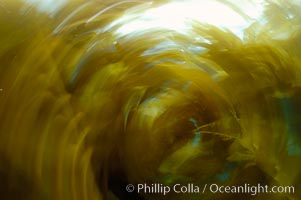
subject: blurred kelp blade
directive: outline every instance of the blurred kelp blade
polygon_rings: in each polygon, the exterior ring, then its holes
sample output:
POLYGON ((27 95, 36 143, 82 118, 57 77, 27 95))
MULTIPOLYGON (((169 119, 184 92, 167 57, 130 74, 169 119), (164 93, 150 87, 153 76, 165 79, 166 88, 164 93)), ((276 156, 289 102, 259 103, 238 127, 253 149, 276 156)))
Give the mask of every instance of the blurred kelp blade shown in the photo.
POLYGON ((210 1, 150 1, 130 0, 126 1, 110 0, 99 1, 73 0, 56 1, 28 0, 0 0, 0 190, 0 199, 75 200, 129 199, 269 199, 273 200, 300 199, 301 175, 299 164, 301 160, 301 86, 301 1, 234 1, 230 0, 210 1), (193 183, 200 186, 205 184, 234 185, 252 184, 294 186, 296 193, 258 194, 254 196, 248 194, 213 194, 208 191, 204 194, 163 194, 127 193, 124 187, 130 183, 159 183, 168 185, 193 183))

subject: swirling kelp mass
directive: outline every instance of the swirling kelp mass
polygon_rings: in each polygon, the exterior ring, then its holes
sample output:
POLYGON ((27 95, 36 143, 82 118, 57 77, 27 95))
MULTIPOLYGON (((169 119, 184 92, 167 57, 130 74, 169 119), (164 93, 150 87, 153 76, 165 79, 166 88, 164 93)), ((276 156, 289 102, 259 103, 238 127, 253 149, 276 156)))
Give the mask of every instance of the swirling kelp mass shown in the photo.
POLYGON ((121 1, 113 0, 93 1, 81 0, 59 1, 48 4, 37 1, 0 0, 0 181, 0 199, 77 200, 126 199, 247 199, 268 200, 301 199, 301 173, 301 113, 301 1, 236 1, 232 0, 200 1, 147 1, 135 0, 121 1), (280 186, 291 185, 296 188, 294 194, 213 194, 208 191, 203 194, 150 194, 126 193, 125 186, 130 183, 157 183, 168 185, 193 183, 199 185, 214 183, 221 185, 272 185, 280 186))

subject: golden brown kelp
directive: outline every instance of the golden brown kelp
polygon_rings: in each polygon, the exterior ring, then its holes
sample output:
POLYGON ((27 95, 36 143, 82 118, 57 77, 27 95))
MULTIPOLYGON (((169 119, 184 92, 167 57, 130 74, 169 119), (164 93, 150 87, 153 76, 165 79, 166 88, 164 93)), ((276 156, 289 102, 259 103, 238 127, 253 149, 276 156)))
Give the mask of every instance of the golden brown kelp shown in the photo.
MULTIPOLYGON (((301 8, 296 4, 266 3, 263 21, 257 21, 245 28, 242 38, 230 30, 212 24, 190 21, 191 28, 185 33, 160 27, 120 34, 120 28, 128 22, 136 20, 140 11, 158 7, 161 3, 146 1, 69 1, 62 7, 51 13, 41 11, 38 6, 19 1, 0 0, 0 89, 0 159, 1 199, 27 199, 84 200, 113 198, 178 199, 299 199, 301 195, 297 188, 301 186, 300 169, 297 164, 301 161, 300 120, 300 26, 301 18, 299 12, 301 8), (295 194, 213 194, 208 191, 204 194, 179 194, 171 193, 166 196, 145 194, 138 196, 126 196, 124 186, 128 183, 161 183, 166 185, 194 183, 200 185, 215 183, 227 185, 258 184, 295 186, 295 194)), ((224 3, 235 10, 240 9, 229 1, 224 3)))

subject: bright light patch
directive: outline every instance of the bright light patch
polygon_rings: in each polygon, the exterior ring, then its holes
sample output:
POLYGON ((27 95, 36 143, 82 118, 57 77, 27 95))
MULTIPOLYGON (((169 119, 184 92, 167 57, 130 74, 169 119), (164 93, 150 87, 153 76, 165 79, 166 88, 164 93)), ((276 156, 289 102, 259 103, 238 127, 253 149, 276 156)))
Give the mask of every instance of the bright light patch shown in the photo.
POLYGON ((37 6, 38 9, 43 12, 49 13, 51 15, 55 14, 55 13, 69 1, 66 0, 26 0, 24 1, 31 5, 37 6))
POLYGON ((185 1, 174 1, 156 8, 149 9, 134 13, 128 13, 118 20, 111 24, 113 26, 118 24, 122 26, 117 31, 118 34, 125 35, 136 32, 145 31, 156 28, 163 29, 175 30, 179 32, 184 32, 190 29, 188 21, 195 20, 206 24, 210 24, 218 27, 230 29, 233 32, 240 36, 242 35, 241 31, 251 23, 250 19, 254 20, 258 20, 262 12, 263 7, 262 5, 262 1, 259 0, 251 2, 246 0, 239 1, 239 6, 229 1, 226 3, 222 1, 206 0, 198 1, 200 0, 189 0, 185 1))

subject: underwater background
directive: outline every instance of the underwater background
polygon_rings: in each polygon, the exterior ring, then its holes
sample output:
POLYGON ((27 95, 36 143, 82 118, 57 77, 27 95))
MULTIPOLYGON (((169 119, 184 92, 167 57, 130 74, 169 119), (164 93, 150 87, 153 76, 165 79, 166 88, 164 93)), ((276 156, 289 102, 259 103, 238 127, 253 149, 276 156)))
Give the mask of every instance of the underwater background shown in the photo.
POLYGON ((301 200, 301 4, 301 0, 157 0, 0 0, 0 200, 101 200, 146 199, 262 200, 301 200), (255 195, 248 193, 226 193, 207 191, 179 193, 171 192, 167 194, 152 192, 126 191, 127 184, 142 184, 168 186, 193 184, 203 190, 204 185, 216 184, 222 186, 260 185, 275 186, 294 186, 294 192, 260 192, 255 195))

